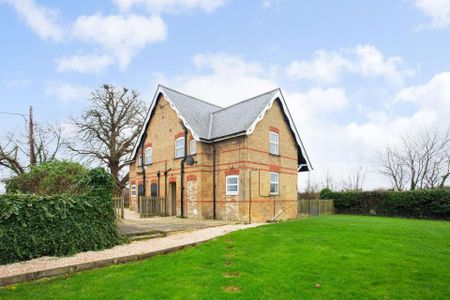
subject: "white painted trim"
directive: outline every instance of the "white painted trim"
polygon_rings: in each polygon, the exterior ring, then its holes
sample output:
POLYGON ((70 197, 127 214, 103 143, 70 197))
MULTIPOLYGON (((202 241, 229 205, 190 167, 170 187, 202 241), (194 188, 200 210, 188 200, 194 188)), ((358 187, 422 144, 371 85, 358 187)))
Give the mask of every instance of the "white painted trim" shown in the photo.
POLYGON ((226 195, 231 195, 236 196, 234 195, 239 195, 239 175, 230 175, 226 176, 226 195), (235 178, 237 179, 237 183, 236 184, 232 184, 233 186, 235 185, 237 186, 237 190, 235 191, 228 191, 228 185, 229 187, 228 180, 230 178, 235 178))
POLYGON ((149 110, 145 119, 143 129, 142 127, 141 132, 134 147, 133 151, 130 157, 130 161, 131 160, 136 156, 138 150, 141 143, 142 138, 145 133, 146 128, 150 120, 150 118, 155 107, 160 94, 162 94, 171 107, 182 121, 186 128, 189 129, 193 137, 196 141, 200 141, 199 136, 198 136, 178 110, 164 91, 162 86, 158 84, 158 87, 155 93, 149 110))
POLYGON ((297 144, 300 148, 304 156, 309 170, 313 169, 310 163, 309 158, 304 147, 292 118, 287 107, 284 97, 280 89, 278 89, 276 93, 263 110, 258 116, 249 128, 247 129, 246 134, 249 135, 255 130, 257 124, 263 119, 266 112, 271 108, 273 104, 276 99, 280 99, 281 104, 283 111, 287 117, 290 127, 294 134, 297 144))

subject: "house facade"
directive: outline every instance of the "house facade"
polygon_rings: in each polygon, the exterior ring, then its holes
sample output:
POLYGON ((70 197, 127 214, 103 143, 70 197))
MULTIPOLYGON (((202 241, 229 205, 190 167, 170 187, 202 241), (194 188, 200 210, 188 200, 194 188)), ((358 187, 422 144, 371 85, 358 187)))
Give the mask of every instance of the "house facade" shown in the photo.
POLYGON ((130 209, 139 210, 138 195, 166 197, 169 215, 175 215, 190 218, 227 220, 250 222, 264 222, 269 220, 295 218, 297 214, 297 173, 311 170, 311 166, 282 94, 279 89, 248 99, 226 108, 225 109, 160 85, 156 92, 140 136, 132 154, 129 167, 130 201, 130 209))

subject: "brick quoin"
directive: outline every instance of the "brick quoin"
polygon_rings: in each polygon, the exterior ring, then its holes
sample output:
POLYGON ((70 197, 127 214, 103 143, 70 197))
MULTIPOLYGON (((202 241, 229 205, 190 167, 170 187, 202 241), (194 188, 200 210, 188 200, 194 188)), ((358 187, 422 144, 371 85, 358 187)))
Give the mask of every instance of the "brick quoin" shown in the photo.
POLYGON ((269 129, 270 131, 275 133, 279 134, 280 132, 279 128, 278 128, 274 126, 270 126, 269 129))
POLYGON ((226 176, 233 175, 239 175, 240 171, 239 169, 228 169, 230 170, 225 170, 225 174, 226 176))

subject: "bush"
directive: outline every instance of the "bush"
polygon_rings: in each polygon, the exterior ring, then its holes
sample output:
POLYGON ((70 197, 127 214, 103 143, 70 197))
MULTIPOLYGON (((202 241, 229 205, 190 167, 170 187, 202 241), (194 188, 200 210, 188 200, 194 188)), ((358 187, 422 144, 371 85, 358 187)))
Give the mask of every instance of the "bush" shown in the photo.
POLYGON ((324 193, 324 199, 334 199, 334 204, 336 213, 350 214, 394 216, 431 219, 443 219, 450 220, 450 190, 446 189, 435 189, 431 190, 419 190, 398 192, 394 191, 351 192, 338 192, 324 193))
POLYGON ((320 197, 320 199, 331 199, 330 197, 332 193, 332 190, 328 188, 325 188, 321 190, 319 195, 320 197))
POLYGON ((21 193, 43 195, 51 195, 67 193, 78 193, 77 188, 78 181, 85 175, 87 171, 83 166, 78 163, 66 161, 52 161, 35 166, 31 168, 30 172, 23 174, 4 180, 7 193, 21 193))
POLYGON ((78 187, 86 191, 85 195, 72 195, 64 194, 49 196, 42 196, 27 194, 8 194, 0 195, 0 264, 8 263, 47 255, 54 256, 70 255, 78 252, 108 248, 118 244, 121 240, 116 228, 112 198, 113 178, 101 168, 86 172, 80 180, 78 187))

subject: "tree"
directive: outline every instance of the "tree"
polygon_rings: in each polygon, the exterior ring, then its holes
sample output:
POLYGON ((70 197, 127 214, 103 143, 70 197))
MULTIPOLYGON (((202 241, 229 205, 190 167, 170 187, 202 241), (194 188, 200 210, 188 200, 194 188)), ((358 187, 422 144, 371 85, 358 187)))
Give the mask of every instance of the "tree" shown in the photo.
POLYGON ((347 172, 347 176, 346 178, 342 180, 341 186, 342 190, 347 191, 362 191, 363 189, 366 173, 362 167, 358 166, 354 171, 349 171, 347 172))
POLYGON ((91 162, 98 162, 106 166, 115 179, 117 184, 121 187, 120 176, 120 172, 126 165, 126 161, 132 151, 132 148, 141 130, 147 110, 143 102, 139 100, 139 96, 137 92, 133 90, 130 92, 126 87, 120 90, 111 85, 105 84, 99 89, 93 92, 90 101, 90 107, 78 118, 71 118, 71 123, 76 127, 76 136, 68 142, 68 148, 83 160, 91 162))
POLYGON ((401 145, 396 148, 388 146, 385 151, 380 157, 382 167, 381 172, 390 178, 394 189, 398 190, 402 190, 408 186, 410 190, 426 188, 431 188, 444 187, 446 182, 450 175, 450 129, 443 131, 434 128, 425 131, 421 134, 412 136, 410 135, 401 137, 401 145))
POLYGON ((41 125, 30 122, 31 126, 29 131, 25 134, 24 133, 10 132, 3 137, 3 142, 0 143, 0 167, 8 170, 16 175, 24 174, 29 170, 31 166, 40 164, 54 160, 61 149, 62 143, 62 127, 59 125, 41 125))

